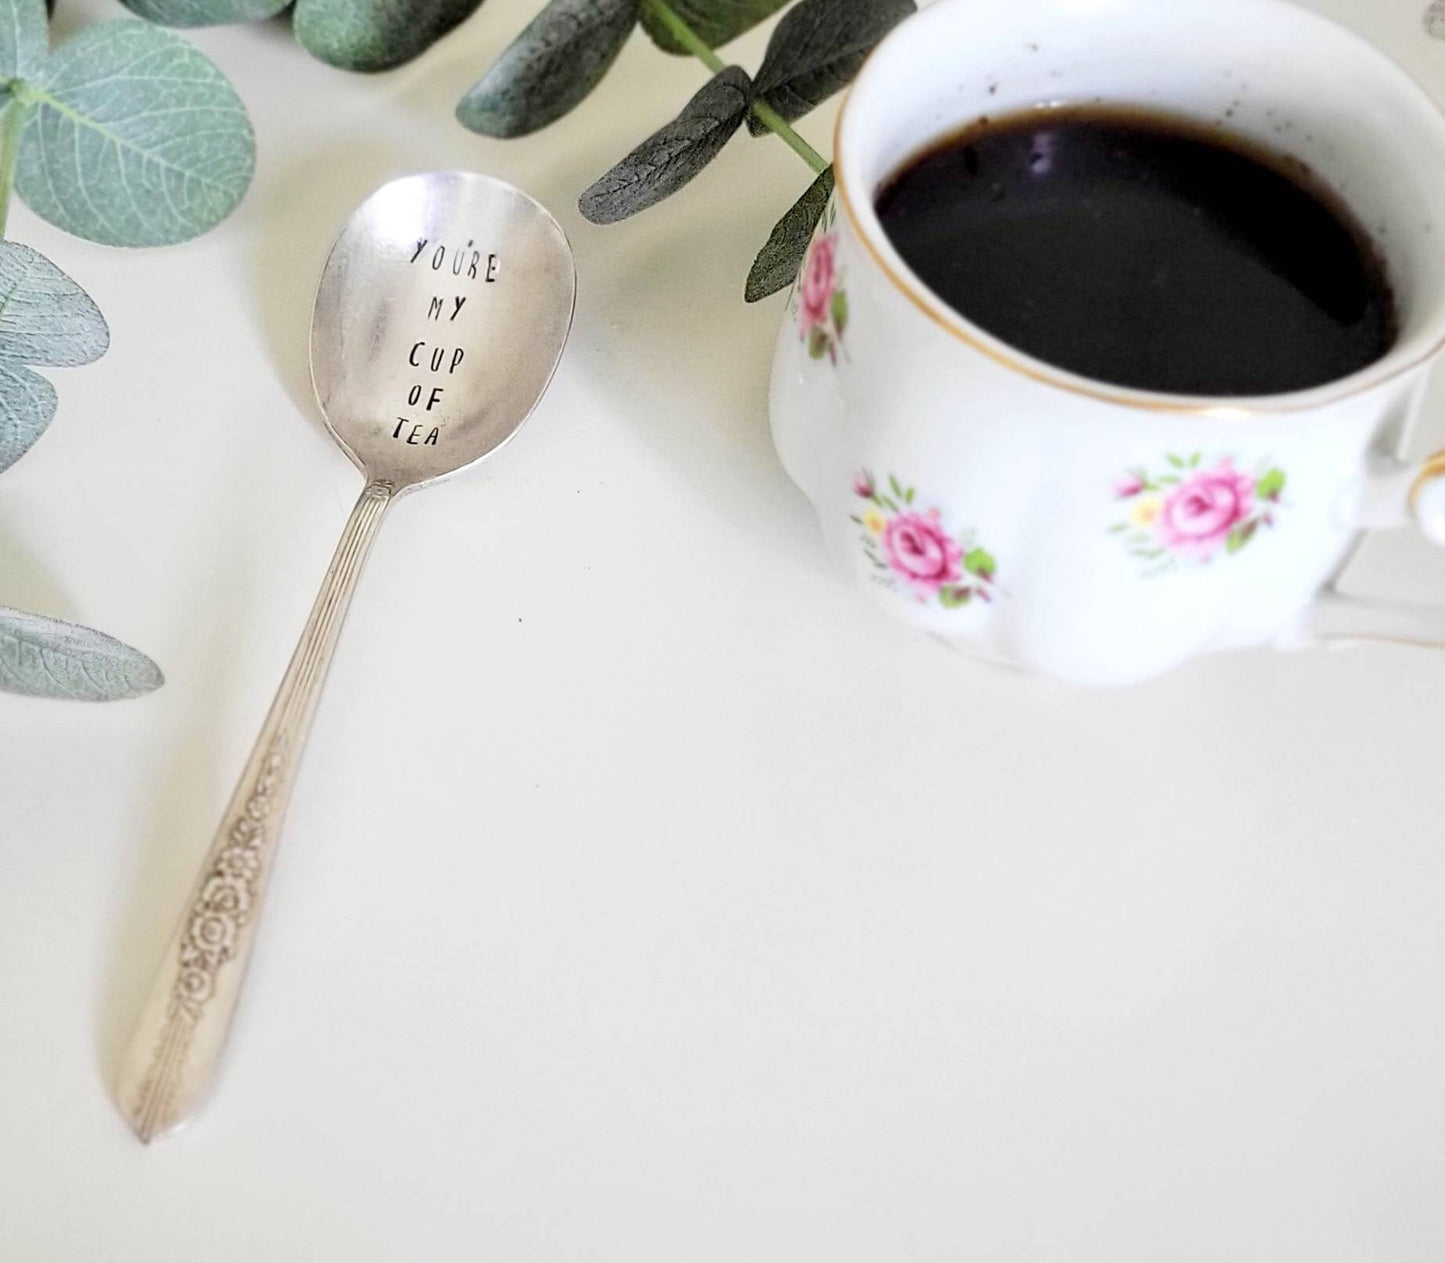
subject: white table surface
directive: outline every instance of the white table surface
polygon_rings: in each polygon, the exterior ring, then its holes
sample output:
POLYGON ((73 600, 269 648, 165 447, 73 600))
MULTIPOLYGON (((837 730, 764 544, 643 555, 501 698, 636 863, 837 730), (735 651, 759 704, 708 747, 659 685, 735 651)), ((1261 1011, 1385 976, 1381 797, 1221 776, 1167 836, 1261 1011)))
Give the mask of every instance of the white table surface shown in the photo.
MULTIPOLYGON (((308 59, 282 24, 196 33, 250 106, 260 146, 255 186, 220 230, 183 248, 128 254, 69 239, 17 207, 11 229, 81 279, 110 319, 114 347, 97 366, 54 373, 62 403, 51 433, 0 482, 0 601, 91 622, 151 652, 169 677, 153 698, 103 708, 0 697, 0 1255, 6 1263, 504 1260, 508 1263, 1437 1261, 1445 1255, 1445 781, 1441 742, 1445 657, 1396 649, 1209 660, 1133 692, 1084 692, 980 667, 888 622, 831 571, 810 511, 772 456, 765 416, 766 370, 780 303, 747 309, 739 293, 752 253, 808 175, 779 143, 737 141, 697 185, 645 217, 605 230, 579 220, 575 194, 683 101, 703 73, 636 40, 589 106, 539 137, 505 144, 471 136, 451 120, 455 101, 535 7, 535 0, 490 0, 457 34, 397 73, 353 77, 308 59), (455 166, 506 176, 557 210, 579 255, 580 303, 574 342, 550 396, 520 440, 488 467, 399 505, 376 548, 312 737, 220 1092, 190 1132, 145 1150, 113 1111, 107 1087, 134 1014, 360 483, 317 424, 305 363, 312 285, 338 224, 372 187, 405 170, 455 166)), ((1334 0, 1322 6, 1363 28, 1445 96, 1445 44, 1425 37, 1421 0, 1334 0)), ((1445 558, 1405 536, 1374 547, 1359 586, 1445 601, 1445 558)), ((108 0, 61 0, 61 31, 121 10, 108 0)), ((1420 444, 1445 434, 1445 389, 1420 444)), ((733 55, 755 66, 766 36, 756 32, 733 55)))

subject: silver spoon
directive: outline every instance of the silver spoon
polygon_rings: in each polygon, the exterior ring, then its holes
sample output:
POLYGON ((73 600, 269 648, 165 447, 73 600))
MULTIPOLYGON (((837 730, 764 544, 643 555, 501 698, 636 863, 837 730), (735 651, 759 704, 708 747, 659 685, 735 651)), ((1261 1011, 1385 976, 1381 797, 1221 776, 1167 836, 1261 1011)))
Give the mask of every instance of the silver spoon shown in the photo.
POLYGON ((561 228, 540 204, 501 181, 469 173, 434 173, 401 178, 380 188, 353 213, 328 258, 316 298, 311 331, 311 375, 328 430, 366 478, 301 638, 164 957, 124 1061, 118 1085, 119 1107, 143 1143, 167 1134, 190 1120, 214 1077, 251 951, 282 820, 319 695, 359 573, 387 508, 398 496, 482 461, 515 435, 550 383, 570 330, 576 290, 572 255, 561 228))

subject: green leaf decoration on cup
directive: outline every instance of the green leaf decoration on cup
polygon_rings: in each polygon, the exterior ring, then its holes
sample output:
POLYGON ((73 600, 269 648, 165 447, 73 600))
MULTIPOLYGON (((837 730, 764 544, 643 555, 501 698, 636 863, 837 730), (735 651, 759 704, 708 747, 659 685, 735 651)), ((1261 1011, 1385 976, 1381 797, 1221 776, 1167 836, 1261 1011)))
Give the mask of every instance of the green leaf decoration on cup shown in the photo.
MULTIPOLYGON (((804 116, 852 81, 871 50, 897 23, 917 10, 915 0, 802 0, 779 21, 755 80, 756 95, 789 123, 804 116)), ((750 132, 757 137, 771 130, 756 114, 748 119, 750 132)))
POLYGON ((389 69, 413 59, 471 15, 483 0, 297 0, 293 21, 295 36, 308 52, 330 65, 353 71, 374 72, 389 69))
POLYGON ((39 615, 0 607, 0 689, 29 696, 95 701, 121 700, 149 693, 165 682, 159 668, 149 657, 98 631, 39 615))
POLYGON ((1255 487, 1255 493, 1258 498, 1277 502, 1286 484, 1286 474, 1278 468, 1271 468, 1259 479, 1255 487))
POLYGON ((274 16, 288 6, 292 0, 124 0, 125 4, 140 17, 164 26, 187 28, 260 21, 274 16))
POLYGON ((984 580, 991 581, 997 568, 995 559, 988 551, 976 546, 963 557, 963 566, 966 572, 984 580))
POLYGON ((545 126, 571 111, 600 83, 638 23, 640 0, 552 0, 512 43, 456 107, 457 120, 474 132, 500 138, 524 136, 545 126))
MULTIPOLYGON (((710 48, 720 47, 760 23, 786 4, 789 0, 669 0, 669 8, 710 48)), ((665 52, 681 55, 692 51, 655 7, 644 7, 643 25, 651 38, 665 52)))
MULTIPOLYGON (((209 59, 180 38, 136 19, 123 19, 87 27, 40 62, 28 61, 29 76, 11 78, 5 136, 19 136, 16 146, 7 145, 7 161, 15 163, 15 189, 36 213, 64 230, 100 243, 121 246, 163 245, 188 240, 215 225, 233 209, 249 185, 254 165, 254 142, 249 118, 233 89, 209 59)), ((8 16, 26 24, 43 12, 43 0, 2 0, 0 27, 8 16)))
POLYGON ((100 311, 80 286, 36 250, 16 242, 0 241, 0 472, 19 460, 47 428, 56 410, 56 393, 48 380, 31 370, 33 366, 68 367, 86 364, 98 359, 108 347, 109 333, 100 311))
POLYGON ((696 94, 678 117, 646 140, 584 192, 578 204, 583 215, 594 224, 611 224, 655 205, 694 179, 717 155, 742 124, 750 104, 751 80, 739 67, 726 67, 696 94))

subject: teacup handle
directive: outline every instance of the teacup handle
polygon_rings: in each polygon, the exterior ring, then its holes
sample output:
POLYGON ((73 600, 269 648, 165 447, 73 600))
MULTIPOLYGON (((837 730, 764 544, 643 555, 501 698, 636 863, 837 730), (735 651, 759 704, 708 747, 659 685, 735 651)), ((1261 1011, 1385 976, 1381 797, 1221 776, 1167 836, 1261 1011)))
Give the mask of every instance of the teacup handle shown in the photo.
MULTIPOLYGON (((1445 649, 1445 608, 1349 596, 1330 586, 1317 598, 1291 633, 1282 638, 1281 647, 1383 641, 1445 649)), ((1366 474, 1350 519, 1361 531, 1389 530, 1414 525, 1436 545, 1445 546, 1445 449, 1415 463, 1380 457, 1366 474)))

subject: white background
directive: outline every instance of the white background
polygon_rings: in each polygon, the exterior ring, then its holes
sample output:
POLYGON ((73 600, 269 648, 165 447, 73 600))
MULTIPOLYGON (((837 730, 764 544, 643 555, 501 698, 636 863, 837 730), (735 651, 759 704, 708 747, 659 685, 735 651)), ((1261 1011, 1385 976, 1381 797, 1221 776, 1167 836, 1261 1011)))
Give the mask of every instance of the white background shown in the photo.
MULTIPOLYGON (((986 669, 895 627, 831 572, 807 504, 781 473, 766 435, 766 368, 781 301, 747 309, 739 297, 751 255, 810 176, 781 143, 741 139, 686 193, 627 225, 592 228, 573 209, 580 189, 680 106, 705 73, 636 39, 592 101, 543 135, 511 143, 475 138, 452 121, 454 103, 535 9, 537 0, 494 0, 421 60, 382 77, 345 75, 301 54, 283 23, 196 33, 250 106, 260 147, 256 181, 236 215, 200 242, 163 251, 116 252, 62 236, 17 206, 11 230, 79 278, 110 318, 114 347, 97 366, 54 372, 62 403, 51 433, 0 482, 0 601, 100 625, 153 654, 170 682, 153 698, 103 708, 0 697, 0 1258, 7 1263, 505 1260, 509 1263, 861 1263, 1439 1260, 1445 1253, 1445 780, 1440 739, 1445 657, 1403 650, 1215 659, 1129 693, 1088 693, 986 669), (318 427, 305 364, 312 287, 331 240, 351 206, 396 173, 459 165, 508 177, 558 211, 579 255, 576 336, 551 395, 517 443, 484 469, 403 502, 390 518, 358 595, 294 801, 242 1012, 216 1099, 190 1132, 144 1150, 120 1122, 107 1092, 130 1022, 300 627, 360 480, 318 427)), ((1423 0, 1335 0, 1324 6, 1380 41, 1445 98, 1445 45, 1423 34, 1423 0)), ((1445 558, 1406 537, 1375 547, 1358 586, 1445 602, 1445 558)), ((122 9, 107 0, 61 0, 60 32, 122 9)), ((729 51, 755 67, 763 30, 729 51)), ((1445 432, 1441 391, 1421 445, 1445 432)), ((831 110, 802 126, 826 148, 831 110)))

